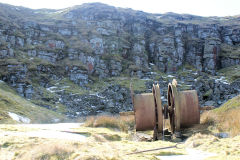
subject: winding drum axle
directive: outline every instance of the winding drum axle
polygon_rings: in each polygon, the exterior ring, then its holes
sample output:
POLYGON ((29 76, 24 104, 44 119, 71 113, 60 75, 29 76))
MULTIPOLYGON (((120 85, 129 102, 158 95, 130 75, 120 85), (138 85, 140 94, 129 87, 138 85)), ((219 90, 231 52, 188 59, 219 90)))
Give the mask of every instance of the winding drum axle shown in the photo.
POLYGON ((163 106, 162 106, 160 90, 159 85, 153 85, 152 92, 153 93, 133 94, 132 88, 131 91, 132 99, 134 108, 136 128, 136 131, 140 131, 153 130, 157 133, 164 131, 164 123, 165 123, 164 119, 170 118, 171 132, 173 134, 180 131, 181 128, 186 128, 191 126, 194 124, 199 124, 200 120, 200 115, 198 102, 198 98, 196 90, 177 91, 177 84, 176 80, 172 80, 174 81, 168 85, 168 104, 163 106))

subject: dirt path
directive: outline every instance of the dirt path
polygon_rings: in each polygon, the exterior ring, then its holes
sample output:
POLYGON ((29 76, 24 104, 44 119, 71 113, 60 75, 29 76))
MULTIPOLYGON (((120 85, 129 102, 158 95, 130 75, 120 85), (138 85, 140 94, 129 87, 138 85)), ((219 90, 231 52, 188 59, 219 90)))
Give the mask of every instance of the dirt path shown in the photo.
POLYGON ((5 136, 10 136, 8 135, 17 136, 26 136, 30 137, 49 138, 59 139, 72 140, 79 141, 83 142, 86 141, 86 137, 84 135, 73 133, 73 129, 76 128, 77 128, 83 124, 80 123, 60 123, 56 124, 22 124, 18 126, 33 128, 38 130, 34 131, 28 131, 24 132, 14 131, 10 131, 0 132, 0 137, 5 136))

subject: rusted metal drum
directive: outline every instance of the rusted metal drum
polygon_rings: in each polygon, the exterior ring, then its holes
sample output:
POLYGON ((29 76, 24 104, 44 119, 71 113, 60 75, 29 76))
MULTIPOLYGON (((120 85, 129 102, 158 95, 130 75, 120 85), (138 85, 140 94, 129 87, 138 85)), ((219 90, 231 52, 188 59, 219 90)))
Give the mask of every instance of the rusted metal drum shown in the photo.
POLYGON ((144 93, 142 94, 137 94, 133 95, 134 109, 135 115, 136 131, 142 131, 149 130, 153 130, 155 126, 155 106, 154 97, 152 93, 144 93))
POLYGON ((183 91, 179 92, 180 102, 180 109, 181 119, 180 117, 181 123, 181 128, 193 126, 191 125, 195 124, 199 124, 200 122, 200 117, 199 106, 197 92, 196 90, 186 90, 188 91, 183 91))
POLYGON ((133 101, 135 117, 136 129, 136 131, 140 131, 151 130, 155 129, 156 126, 158 126, 158 131, 162 131, 163 125, 163 121, 162 108, 160 90, 158 83, 157 85, 153 85, 152 93, 136 94, 137 95, 132 94, 133 96, 133 101))
POLYGON ((158 84, 157 85, 153 85, 153 87, 152 91, 154 96, 155 104, 156 105, 155 108, 156 114, 155 112, 156 116, 155 116, 156 118, 156 122, 158 126, 158 131, 162 131, 163 129, 163 114, 162 110, 163 111, 161 99, 160 88, 158 84))
POLYGON ((200 115, 198 103, 198 98, 196 90, 192 90, 182 91, 178 92, 177 89, 176 85, 172 84, 168 84, 168 103, 169 109, 168 107, 169 112, 171 128, 171 130, 174 134, 175 130, 176 132, 180 131, 180 128, 184 128, 192 126, 194 124, 199 124, 200 120, 200 115))

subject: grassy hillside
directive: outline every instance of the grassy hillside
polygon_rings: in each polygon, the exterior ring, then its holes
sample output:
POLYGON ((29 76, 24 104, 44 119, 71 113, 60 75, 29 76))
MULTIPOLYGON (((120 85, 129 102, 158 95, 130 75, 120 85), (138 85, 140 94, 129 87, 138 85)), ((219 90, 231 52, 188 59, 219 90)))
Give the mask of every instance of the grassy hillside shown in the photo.
POLYGON ((15 121, 9 116, 8 112, 14 113, 21 116, 31 119, 31 123, 35 123, 52 122, 58 119, 59 120, 63 120, 64 116, 57 113, 38 106, 32 103, 17 95, 17 93, 8 86, 8 85, 1 81, 0 84, 0 123, 17 123, 17 121, 15 121))
POLYGON ((239 95, 228 101, 218 108, 215 109, 207 112, 204 112, 201 119, 202 123, 209 124, 213 126, 214 128, 220 132, 229 132, 232 136, 239 135, 240 133, 240 95, 239 95))

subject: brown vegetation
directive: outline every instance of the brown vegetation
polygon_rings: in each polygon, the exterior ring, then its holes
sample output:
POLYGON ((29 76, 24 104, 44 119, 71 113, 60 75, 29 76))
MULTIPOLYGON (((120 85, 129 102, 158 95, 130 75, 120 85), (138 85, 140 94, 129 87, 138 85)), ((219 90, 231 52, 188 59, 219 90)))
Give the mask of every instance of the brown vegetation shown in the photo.
POLYGON ((205 124, 214 126, 220 132, 228 132, 232 135, 230 136, 235 136, 240 134, 240 95, 230 100, 224 104, 219 108, 209 111, 205 111, 201 116, 201 124, 205 124))
POLYGON ((124 132, 128 132, 128 130, 132 130, 134 127, 135 122, 134 120, 134 116, 132 115, 128 115, 130 116, 96 116, 88 117, 85 123, 85 126, 88 127, 104 127, 108 128, 119 129, 119 130, 124 132))

